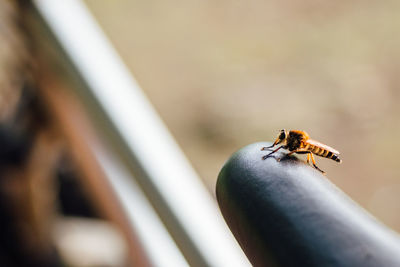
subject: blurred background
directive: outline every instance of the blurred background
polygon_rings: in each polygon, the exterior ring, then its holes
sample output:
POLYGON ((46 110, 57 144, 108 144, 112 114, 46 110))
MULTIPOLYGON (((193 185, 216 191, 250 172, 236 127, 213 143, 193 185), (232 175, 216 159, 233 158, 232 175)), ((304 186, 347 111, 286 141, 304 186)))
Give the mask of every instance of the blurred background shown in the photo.
POLYGON ((340 150, 343 161, 341 165, 325 159, 317 158, 317 163, 335 184, 378 218, 400 232, 400 162, 397 155, 400 148, 400 49, 400 20, 398 13, 400 1, 367 1, 333 2, 315 0, 307 1, 167 1, 120 1, 86 0, 86 2, 148 96, 209 189, 213 193, 218 173, 227 158, 235 151, 245 145, 259 141, 273 141, 280 129, 298 129, 306 131, 312 138, 340 150))
MULTIPOLYGON (((400 233, 400 166, 397 154, 400 147, 400 34, 399 1, 380 1, 329 2, 316 0, 304 1, 172 1, 84 0, 156 109, 213 196, 218 172, 231 154, 245 145, 260 141, 273 141, 280 129, 297 129, 306 131, 312 138, 335 148, 341 152, 342 164, 317 157, 317 165, 327 172, 327 177, 363 207, 387 225, 400 233)), ((140 248, 131 246, 137 241, 127 240, 127 228, 110 219, 121 215, 106 187, 89 177, 100 176, 90 160, 80 154, 86 151, 73 148, 85 146, 73 133, 81 130, 91 138, 98 135, 83 127, 87 122, 73 99, 39 87, 59 88, 61 83, 49 73, 58 69, 45 64, 36 38, 41 38, 31 27, 32 21, 24 17, 29 1, 0 0, 0 119, 0 257, 0 266, 127 266, 131 256, 140 262, 143 254, 140 248)))

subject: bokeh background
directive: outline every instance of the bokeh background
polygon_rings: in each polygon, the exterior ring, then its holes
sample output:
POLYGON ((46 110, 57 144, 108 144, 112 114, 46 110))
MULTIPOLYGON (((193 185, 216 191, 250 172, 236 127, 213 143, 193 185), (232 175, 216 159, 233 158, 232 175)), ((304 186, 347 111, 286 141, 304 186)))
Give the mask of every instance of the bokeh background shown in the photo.
POLYGON ((312 137, 341 151, 343 161, 341 165, 319 158, 317 162, 335 184, 373 214, 395 230, 400 231, 400 167, 398 153, 400 146, 400 36, 399 1, 276 1, 121 1, 85 0, 88 5, 157 110, 212 193, 218 173, 225 161, 234 151, 247 144, 259 141, 272 141, 280 129, 299 129, 307 131, 312 137))

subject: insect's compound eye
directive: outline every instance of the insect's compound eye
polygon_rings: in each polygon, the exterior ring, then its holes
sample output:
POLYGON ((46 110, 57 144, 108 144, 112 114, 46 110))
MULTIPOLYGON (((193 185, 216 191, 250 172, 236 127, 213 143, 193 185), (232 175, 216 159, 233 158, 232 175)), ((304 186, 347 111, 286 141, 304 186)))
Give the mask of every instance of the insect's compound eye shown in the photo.
POLYGON ((280 139, 282 140, 286 138, 286 134, 284 130, 282 130, 279 136, 279 140, 280 139))

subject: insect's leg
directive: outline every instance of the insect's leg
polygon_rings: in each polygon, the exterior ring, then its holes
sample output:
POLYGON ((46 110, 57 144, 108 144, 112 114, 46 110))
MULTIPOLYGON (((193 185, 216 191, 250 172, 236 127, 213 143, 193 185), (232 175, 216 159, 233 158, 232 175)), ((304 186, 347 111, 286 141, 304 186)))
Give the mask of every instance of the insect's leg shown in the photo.
POLYGON ((305 150, 304 150, 298 149, 300 150, 295 150, 290 152, 287 156, 289 156, 293 154, 293 153, 304 154, 308 154, 307 157, 307 163, 309 163, 310 158, 311 158, 314 168, 315 168, 320 171, 320 172, 325 173, 324 171, 319 168, 316 164, 314 157, 311 151, 305 150))
POLYGON ((281 146, 279 147, 273 151, 266 155, 261 158, 264 160, 269 157, 276 152, 281 149, 285 147, 286 146, 281 146))
POLYGON ((316 169, 323 173, 326 173, 318 167, 317 167, 314 157, 312 153, 308 154, 310 155, 313 165, 316 169))
POLYGON ((290 152, 285 156, 289 156, 288 157, 292 155, 294 153, 298 151, 295 150, 290 152))
POLYGON ((303 154, 307 154, 311 153, 310 151, 302 149, 298 149, 296 150, 292 151, 286 155, 289 156, 290 156, 294 153, 303 154))
POLYGON ((262 147, 261 149, 262 151, 265 150, 270 150, 268 149, 272 148, 279 143, 281 142, 279 141, 281 141, 278 137, 271 146, 266 147, 262 147))
POLYGON ((296 150, 291 152, 287 155, 289 156, 294 153, 303 154, 307 154, 307 161, 308 165, 310 163, 310 159, 312 155, 312 152, 307 150, 296 150))
POLYGON ((262 146, 261 151, 265 150, 269 150, 269 149, 274 147, 277 143, 277 141, 276 141, 270 146, 266 147, 263 147, 262 146))
MULTIPOLYGON (((288 157, 290 156, 294 153, 298 153, 300 154, 309 153, 309 151, 301 150, 302 149, 299 149, 291 151, 285 156, 288 157)), ((277 161, 280 161, 280 159, 277 159, 277 161)))
POLYGON ((293 151, 299 154, 307 154, 307 161, 308 165, 310 163, 310 159, 312 154, 312 152, 307 150, 302 150, 298 151, 293 151))
POLYGON ((262 146, 261 151, 268 150, 273 147, 274 147, 274 143, 273 145, 267 147, 263 147, 262 146))

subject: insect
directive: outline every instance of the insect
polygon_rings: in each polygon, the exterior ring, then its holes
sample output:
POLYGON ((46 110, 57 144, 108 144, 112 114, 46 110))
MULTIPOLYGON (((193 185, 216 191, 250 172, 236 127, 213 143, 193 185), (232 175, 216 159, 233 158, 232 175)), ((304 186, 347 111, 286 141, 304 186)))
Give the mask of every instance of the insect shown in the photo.
MULTIPOLYGON (((323 157, 331 159, 339 163, 343 162, 339 157, 340 152, 332 148, 317 141, 310 139, 308 134, 306 132, 298 130, 281 130, 278 136, 273 145, 268 147, 264 147, 260 150, 270 150, 275 146, 281 144, 282 145, 261 158, 264 160, 266 159, 276 152, 281 149, 286 149, 290 151, 287 155, 288 157, 294 153, 303 154, 307 154, 307 163, 310 163, 310 158, 312 162, 314 167, 321 172, 326 173, 317 166, 313 154, 323 157)), ((278 161, 281 159, 277 159, 278 161)))

